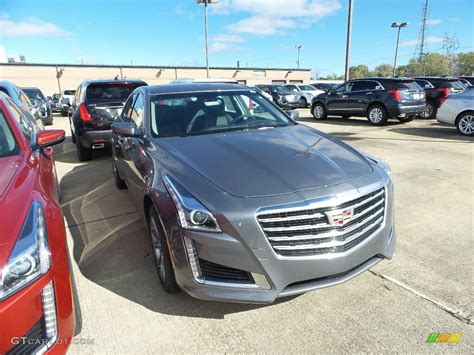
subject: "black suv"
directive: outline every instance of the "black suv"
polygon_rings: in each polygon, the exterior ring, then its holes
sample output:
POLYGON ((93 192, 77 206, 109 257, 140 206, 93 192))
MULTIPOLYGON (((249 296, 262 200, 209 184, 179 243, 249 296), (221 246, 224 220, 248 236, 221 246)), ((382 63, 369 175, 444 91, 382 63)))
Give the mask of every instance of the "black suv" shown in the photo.
POLYGON ((333 90, 328 93, 319 95, 312 100, 311 112, 316 120, 326 119, 328 115, 334 115, 341 116, 345 118, 352 116, 366 116, 370 124, 378 126, 385 124, 389 118, 397 118, 401 122, 407 122, 411 120, 425 109, 424 91, 413 79, 407 78, 363 78, 348 81, 338 86, 333 90))
POLYGON ((426 119, 431 119, 436 118, 437 110, 449 95, 462 92, 465 88, 458 78, 446 77, 418 77, 414 80, 425 90, 426 102, 426 108, 419 116, 426 119))
POLYGON ((75 143, 79 160, 83 161, 92 159, 92 150, 110 147, 111 135, 111 125, 117 116, 119 116, 127 99, 132 91, 136 88, 148 84, 140 80, 86 80, 81 83, 76 91, 73 103, 69 112, 69 117, 72 139, 73 143, 75 143))

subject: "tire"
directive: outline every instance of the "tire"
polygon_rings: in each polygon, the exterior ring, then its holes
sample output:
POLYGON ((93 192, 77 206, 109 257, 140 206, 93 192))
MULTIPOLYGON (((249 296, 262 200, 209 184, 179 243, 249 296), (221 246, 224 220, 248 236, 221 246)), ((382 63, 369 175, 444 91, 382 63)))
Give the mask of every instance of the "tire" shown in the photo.
POLYGON ((381 105, 376 104, 368 108, 367 114, 367 118, 370 124, 376 126, 381 126, 385 124, 386 123, 388 119, 388 115, 386 109, 381 105))
POLYGON ((342 115, 341 117, 345 119, 347 119, 351 117, 350 115, 342 115))
POLYGON ((409 122, 413 120, 414 116, 408 116, 404 117, 398 117, 398 119, 401 123, 405 123, 409 122))
POLYGON ((72 131, 72 129, 70 129, 71 133, 71 139, 73 144, 76 144, 76 138, 72 131))
POLYGON ((460 115, 456 120, 456 127, 458 131, 461 135, 468 136, 474 136, 474 111, 469 111, 460 115))
POLYGON ((173 268, 171 263, 169 246, 162 230, 160 221, 157 213, 154 207, 151 205, 149 212, 149 219, 148 223, 152 247, 152 251, 160 282, 164 289, 168 293, 176 293, 180 291, 176 281, 173 268))
POLYGON ((76 142, 76 148, 78 159, 81 161, 87 161, 92 159, 92 149, 83 147, 80 141, 76 136, 75 138, 76 142))
POLYGON ((116 165, 115 161, 115 157, 113 153, 112 154, 112 166, 114 179, 116 187, 120 190, 128 189, 125 181, 121 178, 116 165))
POLYGON ((437 108, 434 102, 432 101, 427 101, 426 103, 425 110, 419 116, 420 118, 425 119, 433 119, 436 117, 437 109, 437 108))
POLYGON ((301 97, 300 102, 301 107, 304 108, 308 107, 308 103, 305 97, 301 97))
POLYGON ((319 102, 317 102, 312 106, 312 110, 311 111, 313 116, 315 120, 325 120, 327 117, 327 111, 323 103, 319 102))

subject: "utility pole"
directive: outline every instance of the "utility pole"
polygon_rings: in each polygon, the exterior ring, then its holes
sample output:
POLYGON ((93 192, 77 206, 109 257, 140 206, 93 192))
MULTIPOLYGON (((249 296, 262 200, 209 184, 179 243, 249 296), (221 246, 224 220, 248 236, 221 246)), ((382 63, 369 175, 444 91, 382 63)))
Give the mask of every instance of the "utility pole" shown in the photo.
POLYGON ((206 65, 206 70, 207 78, 209 78, 209 68, 208 47, 208 4, 214 4, 219 2, 219 0, 197 0, 198 5, 199 4, 204 4, 205 20, 205 45, 206 65))
POLYGON ((300 50, 302 47, 302 45, 295 45, 295 47, 297 50, 297 59, 296 64, 297 62, 297 67, 299 70, 300 66, 300 50))
POLYGON ((446 50, 446 54, 451 60, 451 75, 454 75, 455 52, 459 47, 459 41, 456 35, 455 34, 450 36, 445 31, 444 35, 442 49, 446 50))
POLYGON ((346 51, 345 64, 345 81, 349 80, 349 70, 350 52, 351 42, 352 22, 352 21, 353 0, 349 0, 348 20, 347 29, 346 51))
POLYGON ((396 47, 395 52, 393 68, 393 74, 391 75, 395 76, 396 72, 396 67, 398 51, 400 34, 401 28, 406 27, 410 24, 407 22, 400 23, 396 22, 393 22, 391 26, 393 28, 398 28, 397 35, 396 47))

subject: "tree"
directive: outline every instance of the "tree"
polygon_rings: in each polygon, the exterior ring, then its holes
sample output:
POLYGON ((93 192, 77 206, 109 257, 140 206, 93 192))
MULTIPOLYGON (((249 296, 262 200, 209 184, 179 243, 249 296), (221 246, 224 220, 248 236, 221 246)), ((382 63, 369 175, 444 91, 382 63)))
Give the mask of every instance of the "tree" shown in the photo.
POLYGON ((456 62, 457 74, 459 75, 463 75, 470 76, 474 75, 474 53, 472 50, 471 52, 461 53, 460 52, 457 56, 456 62))
POLYGON ((375 68, 373 74, 378 77, 388 77, 393 75, 393 66, 390 64, 381 64, 375 68))
POLYGON ((412 58, 406 66, 400 66, 397 73, 401 76, 418 76, 422 75, 431 76, 436 76, 449 75, 451 72, 451 59, 447 56, 442 54, 436 53, 426 53, 421 60, 412 58))
POLYGON ((349 69, 349 75, 351 79, 357 78, 361 78, 370 76, 370 71, 367 65, 360 64, 360 65, 355 66, 351 66, 349 69))

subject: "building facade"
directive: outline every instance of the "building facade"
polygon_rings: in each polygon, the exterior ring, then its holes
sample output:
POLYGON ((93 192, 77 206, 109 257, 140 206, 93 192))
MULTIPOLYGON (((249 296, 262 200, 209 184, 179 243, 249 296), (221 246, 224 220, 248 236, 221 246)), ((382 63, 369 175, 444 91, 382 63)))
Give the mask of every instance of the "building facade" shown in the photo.
MULTIPOLYGON (((51 95, 66 89, 76 89, 81 81, 87 79, 141 79, 150 84, 164 84, 176 79, 189 78, 206 78, 206 67, 137 66, 91 65, 51 64, 38 64, 0 63, 0 80, 8 80, 20 87, 39 87, 45 95, 51 95)), ((257 84, 306 83, 310 81, 310 69, 258 68, 212 67, 210 71, 210 77, 232 79, 244 84, 252 85, 257 84)))

